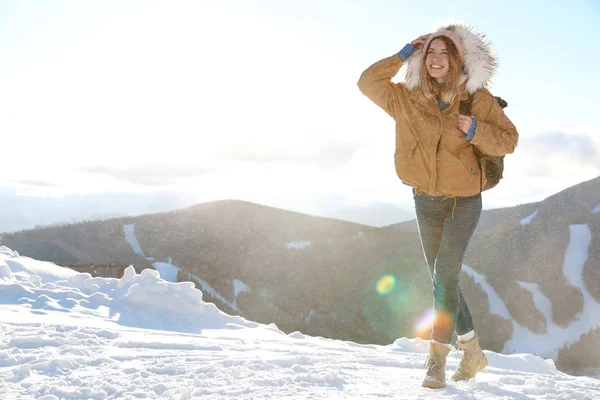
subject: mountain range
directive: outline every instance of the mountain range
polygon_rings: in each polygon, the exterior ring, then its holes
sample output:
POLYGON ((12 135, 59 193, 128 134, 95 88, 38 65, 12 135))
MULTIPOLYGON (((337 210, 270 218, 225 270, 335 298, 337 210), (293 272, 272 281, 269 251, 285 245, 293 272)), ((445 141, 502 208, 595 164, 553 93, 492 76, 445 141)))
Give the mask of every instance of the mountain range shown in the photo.
MULTIPOLYGON (((193 281, 203 291, 205 300, 214 302, 220 309, 258 322, 274 323, 285 332, 301 331, 307 334, 365 343, 389 344, 399 337, 428 337, 432 300, 431 285, 414 220, 378 228, 331 218, 319 217, 236 200, 221 200, 166 212, 82 222, 3 234, 0 243, 26 256, 69 266, 132 265, 138 270, 154 268, 178 281, 193 281)), ((554 359, 559 368, 570 372, 600 367, 600 225, 600 181, 599 177, 564 190, 540 202, 483 212, 480 223, 467 252, 461 276, 461 287, 470 307, 482 346, 490 350, 507 353, 527 352, 554 359)))
MULTIPOLYGON (((57 197, 41 197, 23 193, 10 189, 0 187, 0 202, 3 206, 0 210, 0 233, 6 233, 52 225, 61 225, 79 222, 105 219, 122 216, 131 216, 176 210, 199 203, 197 196, 182 192, 137 193, 131 192, 74 194, 57 197)), ((284 203, 283 208, 288 209, 285 205, 292 205, 292 210, 319 216, 344 220, 371 226, 379 227, 413 219, 414 211, 404 209, 396 205, 382 202, 366 204, 344 204, 344 200, 336 197, 311 198, 308 194, 305 198, 297 198, 294 204, 284 203)))

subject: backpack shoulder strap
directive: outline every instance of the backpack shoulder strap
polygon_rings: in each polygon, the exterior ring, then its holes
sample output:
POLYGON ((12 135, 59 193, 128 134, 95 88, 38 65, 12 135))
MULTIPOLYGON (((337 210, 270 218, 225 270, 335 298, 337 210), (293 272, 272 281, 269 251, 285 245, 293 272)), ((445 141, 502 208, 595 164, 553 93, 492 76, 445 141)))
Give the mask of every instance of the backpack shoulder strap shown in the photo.
POLYGON ((474 95, 475 94, 469 94, 469 95, 467 100, 460 101, 459 108, 459 112, 461 115, 465 115, 470 116, 471 114, 474 95))
MULTIPOLYGON (((462 115, 466 115, 470 116, 471 115, 474 96, 474 94, 469 94, 467 100, 461 101, 459 105, 459 113, 462 115)), ((494 96, 494 97, 497 102, 503 109, 507 107, 508 105, 507 101, 498 96, 494 96)))
MULTIPOLYGON (((471 116, 474 94, 469 93, 467 100, 460 101, 459 106, 459 113, 462 115, 471 116)), ((480 194, 483 190, 483 167, 480 156, 480 152, 474 146, 474 152, 476 156, 480 171, 480 194)))

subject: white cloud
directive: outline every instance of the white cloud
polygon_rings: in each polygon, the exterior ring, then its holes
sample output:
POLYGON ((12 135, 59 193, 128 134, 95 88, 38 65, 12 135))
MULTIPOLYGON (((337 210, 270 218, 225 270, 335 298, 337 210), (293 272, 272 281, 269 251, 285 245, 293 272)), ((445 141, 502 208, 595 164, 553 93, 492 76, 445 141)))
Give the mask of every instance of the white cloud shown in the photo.
POLYGON ((562 173, 571 174, 574 168, 592 168, 600 172, 600 148, 596 144, 593 137, 589 135, 577 134, 571 134, 561 131, 551 131, 523 138, 520 142, 519 147, 522 153, 527 156, 532 158, 529 170, 531 175, 538 176, 548 176, 549 174, 562 173))
POLYGON ((93 174, 102 174, 135 184, 142 185, 168 185, 183 179, 210 174, 218 173, 218 171, 211 169, 179 164, 162 164, 160 165, 154 164, 152 165, 139 165, 129 168, 117 168, 105 165, 98 165, 85 168, 81 171, 93 174))

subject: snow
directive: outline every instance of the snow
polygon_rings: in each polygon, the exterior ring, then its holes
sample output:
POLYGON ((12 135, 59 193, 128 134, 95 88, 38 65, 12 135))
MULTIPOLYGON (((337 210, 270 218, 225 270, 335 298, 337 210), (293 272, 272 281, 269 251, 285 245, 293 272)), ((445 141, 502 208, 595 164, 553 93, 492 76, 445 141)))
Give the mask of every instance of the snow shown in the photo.
POLYGON ((157 261, 152 257, 146 257, 145 254, 140 245, 135 234, 135 224, 122 225, 126 241, 129 243, 133 251, 148 260, 152 262, 153 267, 157 270, 162 278, 170 282, 177 282, 177 279, 180 268, 173 264, 170 257, 169 258, 168 262, 163 262, 157 261))
POLYGON ((521 283, 521 285, 532 293, 535 305, 545 317, 547 326, 545 334, 535 334, 529 331, 516 333, 507 344, 511 351, 529 351, 547 357, 556 358, 558 351, 563 347, 576 343, 583 335, 600 326, 600 304, 592 297, 583 281, 582 276, 584 265, 588 257, 588 251, 591 244, 591 233, 589 228, 586 224, 570 225, 570 240, 565 253, 563 268, 563 272, 568 282, 580 291, 583 297, 583 309, 567 327, 561 327, 553 323, 551 301, 543 295, 536 284, 528 283, 521 283))
POLYGON ((501 317, 508 320, 513 320, 506 306, 503 301, 491 285, 487 282, 487 278, 485 276, 478 273, 471 267, 467 265, 463 264, 462 269, 464 271, 473 278, 476 283, 480 285, 486 294, 488 298, 489 305, 489 309, 490 313, 501 317))
POLYGON ((3 264, 0 260, 0 278, 6 275, 22 273, 34 280, 42 280, 48 283, 63 279, 66 279, 77 274, 75 271, 67 268, 57 268, 55 264, 45 262, 36 260, 26 257, 20 257, 18 253, 11 250, 4 246, 0 246, 0 257, 5 254, 12 256, 4 259, 5 266, 1 267, 3 264))
MULTIPOLYGON (((139 243, 135 234, 135 228, 134 224, 123 225, 125 237, 134 252, 144 257, 148 260, 153 261, 152 265, 158 272, 161 278, 169 282, 177 282, 179 273, 182 269, 173 263, 170 256, 168 262, 158 262, 152 257, 146 257, 144 252, 139 243)), ((214 287, 204 280, 194 274, 188 273, 188 281, 194 282, 201 286, 203 291, 209 294, 214 298, 225 304, 238 313, 237 298, 240 293, 252 291, 244 282, 237 279, 233 279, 234 293, 233 301, 228 300, 214 289, 214 287)))
MULTIPOLYGON (((146 257, 139 243, 135 234, 135 224, 123 225, 123 231, 125 234, 125 238, 135 253, 143 256, 146 260, 153 261, 152 265, 158 272, 161 278, 169 282, 176 282, 181 270, 178 266, 172 263, 171 257, 169 257, 169 261, 165 262, 156 261, 155 257, 146 257)), ((228 300, 214 289, 211 284, 191 273, 188 273, 188 281, 194 282, 201 286, 203 291, 209 294, 214 298, 225 304, 235 311, 240 312, 237 303, 237 298, 240 293, 250 291, 250 287, 238 279, 233 280, 234 293, 232 302, 228 300)))
POLYGON ((152 262, 153 267, 157 270, 162 278, 170 282, 177 282, 178 273, 180 269, 171 262, 171 257, 168 262, 152 262))
POLYGON ((556 359, 559 350, 564 347, 576 343, 583 335, 600 326, 600 304, 592 297, 583 281, 582 276, 584 265, 588 257, 588 252, 591 242, 591 232, 586 224, 570 225, 570 240, 565 253, 563 268, 564 275, 569 283, 581 291, 584 299, 583 311, 566 327, 559 326, 554 323, 552 317, 552 304, 535 283, 519 282, 520 286, 532 293, 534 304, 545 318, 547 327, 545 333, 541 334, 532 332, 513 320, 505 304, 488 282, 484 276, 474 271, 471 267, 463 265, 463 270, 475 280, 482 288, 488 297, 490 305, 490 313, 500 316, 511 321, 513 328, 513 336, 504 344, 503 353, 533 353, 552 359, 556 359))
POLYGON ((600 204, 598 204, 592 211, 592 213, 600 213, 600 204))
POLYGON ((563 269, 564 274, 569 282, 574 286, 581 289, 583 294, 587 293, 582 275, 585 262, 588 257, 588 250, 591 243, 591 233, 588 226, 584 223, 579 225, 570 225, 570 241, 565 253, 565 259, 563 269))
POLYGON ((297 241, 295 242, 290 242, 286 245, 288 249, 300 249, 305 248, 311 245, 311 242, 309 241, 297 241))
POLYGON ((125 234, 125 238, 132 248, 135 253, 141 255, 142 257, 146 257, 143 252, 140 245, 139 244, 135 234, 135 225, 133 224, 128 224, 123 226, 123 229, 125 234))
POLYGON ((521 225, 526 225, 532 222, 535 218, 537 215, 537 209, 535 212, 525 218, 520 221, 521 225))
POLYGON ((552 304, 550 300, 540 291, 538 284, 534 283, 520 282, 519 280, 518 285, 527 290, 531 293, 533 298, 534 304, 544 317, 546 321, 548 331, 551 331, 556 328, 552 318, 552 304))
POLYGON ((315 314, 315 311, 312 309, 311 308, 308 315, 305 319, 305 323, 307 324, 310 323, 310 322, 312 318, 315 314))
POLYGON ((196 283, 201 286, 202 290, 221 302, 221 303, 225 304, 235 311, 239 311, 236 305, 232 302, 227 300, 214 289, 209 283, 194 275, 195 274, 188 273, 188 280, 196 283))
MULTIPOLYGON (((133 224, 123 226, 125 237, 134 252, 143 256, 148 260, 153 261, 153 266, 159 273, 160 277, 170 282, 177 282, 179 273, 181 268, 173 264, 170 256, 168 262, 158 262, 152 257, 146 257, 139 243, 135 234, 135 228, 133 224)), ((212 285, 193 274, 188 272, 187 280, 191 282, 194 282, 201 286, 202 290, 229 307, 233 310, 239 312, 237 305, 237 297, 239 293, 250 290, 250 288, 242 282, 238 280, 234 280, 234 298, 232 302, 228 300, 214 289, 212 285)))
POLYGON ((237 299, 239 294, 245 292, 249 292, 251 291, 250 287, 243 282, 237 279, 233 279, 234 293, 234 298, 233 303, 237 310, 237 299))
MULTIPOLYGON (((360 399, 379 398, 402 399, 430 398, 451 399, 595 399, 600 392, 600 381, 589 377, 575 377, 557 371, 552 361, 526 353, 506 355, 485 351, 490 365, 474 379, 457 383, 448 380, 446 389, 433 390, 420 387, 429 342, 420 339, 401 338, 388 346, 370 345, 308 336, 296 331, 287 335, 272 325, 257 324, 240 317, 227 315, 202 299, 202 293, 189 282, 173 283, 162 279, 156 271, 148 269, 139 274, 130 266, 121 279, 99 278, 21 256, 6 247, 0 249, 0 399, 165 399, 184 400, 200 398, 221 399, 360 399)), ((448 359, 447 375, 456 369, 461 354, 452 351, 448 359)), ((581 239, 584 229, 574 227, 574 240, 581 239)))
POLYGON ((356 236, 352 236, 352 239, 357 240, 364 240, 365 238, 364 232, 360 231, 356 236))

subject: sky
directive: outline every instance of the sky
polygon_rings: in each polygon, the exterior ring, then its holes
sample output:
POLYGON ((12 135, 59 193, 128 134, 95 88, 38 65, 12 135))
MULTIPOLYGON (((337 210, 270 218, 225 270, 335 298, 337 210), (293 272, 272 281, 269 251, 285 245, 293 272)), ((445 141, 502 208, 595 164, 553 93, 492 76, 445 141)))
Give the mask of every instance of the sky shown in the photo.
POLYGON ((426 8, 415 1, 335 0, 180 1, 130 0, 90 1, 86 0, 22 1, 0 0, 0 129, 4 146, 0 187, 23 195, 48 196, 114 192, 185 192, 199 202, 232 198, 309 212, 350 204, 391 203, 411 210, 411 191, 397 179, 393 165, 394 121, 362 95, 355 84, 363 70, 375 61, 394 54, 408 42, 447 22, 465 22, 488 36, 500 61, 492 92, 509 101, 506 113, 519 129, 520 143, 515 153, 506 157, 505 178, 498 187, 484 195, 484 208, 495 208, 539 201, 563 189, 600 175, 600 130, 595 115, 596 95, 600 89, 600 43, 594 35, 600 22, 600 6, 596 1, 532 2, 429 1, 426 8))
MULTIPOLYGON (((434 390, 420 387, 429 343, 421 339, 401 338, 386 346, 355 343, 305 335, 301 332, 284 333, 274 324, 264 325, 226 314, 212 304, 202 301, 202 293, 189 282, 174 283, 162 279, 157 271, 147 269, 138 274, 130 266, 121 279, 93 277, 48 263, 21 256, 7 247, 0 246, 0 312, 3 317, 0 323, 0 398, 35 398, 39 400, 106 399, 124 399, 143 398, 187 400, 200 398, 223 399, 367 399, 371 398, 412 399, 420 398, 437 399, 594 399, 600 391, 600 380, 593 376, 571 376, 557 370, 552 360, 526 353, 502 354, 484 350, 490 364, 472 380, 454 383, 448 380, 446 388, 434 390)), ((451 352, 447 360, 447 375, 455 370, 460 360, 459 352, 451 352)))

